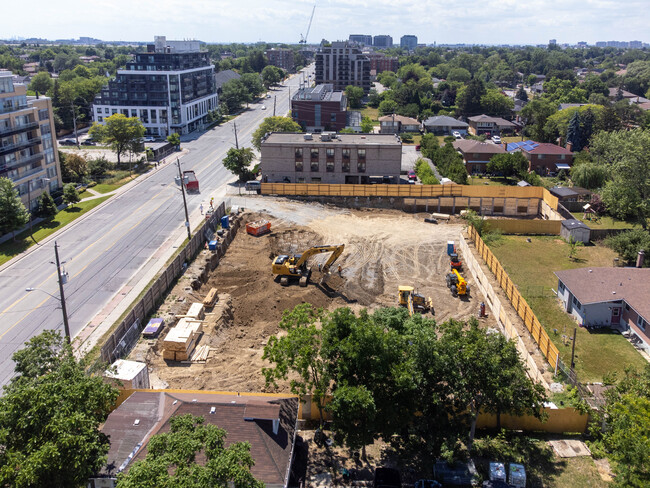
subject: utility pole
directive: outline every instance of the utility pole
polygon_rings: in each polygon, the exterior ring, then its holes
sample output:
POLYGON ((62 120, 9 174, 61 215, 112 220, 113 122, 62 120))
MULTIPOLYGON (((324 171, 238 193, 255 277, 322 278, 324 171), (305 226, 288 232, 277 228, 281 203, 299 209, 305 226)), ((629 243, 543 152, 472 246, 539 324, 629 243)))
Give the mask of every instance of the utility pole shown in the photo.
POLYGON ((236 149, 239 149, 238 143, 237 132, 236 122, 234 122, 234 129, 235 139, 236 149))
POLYGON ((277 96, 274 96, 274 100, 273 113, 274 118, 276 115, 276 102, 277 96))
POLYGON ((75 137, 77 147, 80 148, 80 147, 77 130, 76 118, 76 112, 73 101, 71 101, 71 106, 73 122, 73 125, 75 137))
POLYGON ((571 364, 571 370, 573 371, 575 367, 574 359, 575 347, 576 340, 577 328, 574 328, 574 331, 572 345, 571 364))
POLYGON ((181 170, 180 161, 177 157, 177 163, 180 181, 181 190, 182 194, 185 214, 186 219, 185 224, 187 230, 188 238, 188 242, 191 241, 191 234, 189 217, 186 199, 185 192, 185 184, 183 176, 181 170))
POLYGON ((61 305, 63 317, 63 322, 66 339, 69 344, 71 341, 70 332, 67 313, 66 306, 61 268, 58 251, 58 246, 55 240, 54 250, 55 248, 55 257, 56 263, 61 305))

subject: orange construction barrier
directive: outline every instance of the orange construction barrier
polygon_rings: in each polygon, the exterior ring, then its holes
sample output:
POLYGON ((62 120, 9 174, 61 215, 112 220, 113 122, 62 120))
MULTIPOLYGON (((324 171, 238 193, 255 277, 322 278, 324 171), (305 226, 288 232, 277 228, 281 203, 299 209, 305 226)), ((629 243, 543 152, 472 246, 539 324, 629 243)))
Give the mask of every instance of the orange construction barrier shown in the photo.
POLYGON ((246 232, 254 236, 259 236, 271 231, 271 223, 266 220, 259 220, 261 221, 250 222, 246 224, 246 232))

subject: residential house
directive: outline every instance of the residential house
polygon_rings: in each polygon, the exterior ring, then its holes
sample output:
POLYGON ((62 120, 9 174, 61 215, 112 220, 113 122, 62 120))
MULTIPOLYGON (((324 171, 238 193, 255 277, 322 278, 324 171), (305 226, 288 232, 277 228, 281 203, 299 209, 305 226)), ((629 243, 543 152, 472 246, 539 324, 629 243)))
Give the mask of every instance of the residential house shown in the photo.
MULTIPOLYGON (((264 396, 252 394, 229 394, 206 392, 197 393, 178 390, 134 391, 122 404, 109 415, 101 430, 111 440, 106 465, 89 480, 88 488, 115 488, 118 473, 127 472, 134 463, 145 458, 152 435, 170 432, 170 419, 175 416, 190 414, 202 417, 205 423, 223 428, 227 433, 225 441, 226 446, 239 442, 249 442, 254 465, 251 469, 252 475, 269 487, 276 488, 288 487, 290 479, 297 427, 299 401, 297 397, 277 396, 264 396)), ((196 460, 200 465, 206 462, 205 453, 199 451, 196 460)))
POLYGON ((240 79, 241 75, 231 69, 227 70, 221 71, 214 73, 214 78, 215 88, 218 94, 221 94, 223 85, 228 81, 235 79, 240 79))
POLYGON ((450 135, 455 131, 456 131, 463 135, 467 134, 469 124, 448 116, 431 116, 423 122, 423 125, 427 131, 436 135, 450 135))
POLYGON ((402 146, 399 137, 393 134, 338 134, 322 133, 318 135, 299 133, 271 133, 261 142, 261 155, 260 168, 264 182, 354 184, 369 184, 373 182, 388 183, 399 183, 402 157, 402 146))
POLYGON ((469 124, 469 132, 474 135, 480 135, 484 134, 488 136, 499 135, 503 133, 512 133, 517 128, 516 124, 499 117, 493 117, 484 114, 468 118, 469 124))
POLYGON ((345 128, 347 123, 347 98, 343 91, 334 91, 332 84, 322 84, 312 87, 304 86, 294 93, 291 100, 291 109, 292 119, 302 127, 305 132, 339 131, 345 128))
POLYGON ((543 86, 544 82, 542 81, 543 82, 538 82, 533 84, 530 89, 532 93, 536 94, 540 94, 544 92, 544 90, 543 86))
POLYGON ((503 154, 506 152, 503 146, 487 142, 481 142, 476 140, 462 139, 454 142, 453 146, 461 155, 467 171, 470 174, 483 174, 487 172, 487 165, 492 157, 498 154, 503 154))
POLYGON ((37 73, 41 64, 38 62, 32 62, 30 63, 25 63, 23 66, 23 71, 31 75, 33 75, 37 73))
POLYGON ((421 128, 421 123, 417 120, 409 117, 393 114, 379 117, 380 127, 380 134, 396 134, 404 132, 419 132, 421 128))
POLYGON ((558 271, 554 273, 558 278, 557 294, 567 312, 575 317, 580 324, 586 326, 604 326, 630 332, 639 340, 646 351, 650 351, 650 279, 650 268, 603 267, 601 268, 582 268, 558 271))
POLYGON ((529 171, 534 171, 542 175, 555 174, 561 170, 569 170, 572 164, 573 158, 573 153, 568 149, 554 144, 546 143, 538 143, 531 140, 506 144, 506 150, 509 152, 521 151, 529 162, 529 171))

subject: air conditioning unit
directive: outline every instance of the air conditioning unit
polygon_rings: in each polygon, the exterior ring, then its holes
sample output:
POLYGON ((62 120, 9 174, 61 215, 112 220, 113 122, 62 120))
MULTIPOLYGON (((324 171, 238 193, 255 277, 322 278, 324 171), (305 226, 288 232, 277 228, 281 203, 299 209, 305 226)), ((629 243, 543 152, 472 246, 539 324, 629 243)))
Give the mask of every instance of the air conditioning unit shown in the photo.
POLYGON ((304 140, 312 140, 312 134, 310 133, 305 133, 304 136, 304 140))
POLYGON ((331 139, 331 134, 327 133, 322 133, 321 136, 321 141, 330 141, 331 139))

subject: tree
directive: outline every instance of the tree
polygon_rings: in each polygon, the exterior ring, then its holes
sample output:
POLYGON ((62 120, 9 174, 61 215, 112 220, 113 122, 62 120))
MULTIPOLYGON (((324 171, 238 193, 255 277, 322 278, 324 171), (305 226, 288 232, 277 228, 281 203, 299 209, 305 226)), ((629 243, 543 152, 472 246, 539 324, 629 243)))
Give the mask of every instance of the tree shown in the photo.
POLYGON ((96 180, 101 179, 113 166, 105 157, 101 156, 88 162, 88 172, 93 179, 96 180))
POLYGON ((249 101, 256 97, 260 95, 264 90, 264 89, 260 75, 257 73, 244 73, 239 80, 243 83, 247 90, 249 95, 249 101))
POLYGON ((483 113, 494 116, 506 116, 510 114, 514 108, 514 101, 510 98, 504 95, 498 90, 488 90, 487 93, 480 98, 480 102, 483 113))
POLYGON ((546 133, 544 129, 547 119, 557 111, 557 104, 541 97, 535 97, 520 111, 526 125, 525 130, 527 135, 540 142, 549 142, 546 133))
POLYGON ((220 99, 226 104, 229 113, 234 113, 239 110, 242 104, 250 102, 252 100, 246 86, 240 79, 230 79, 222 85, 222 91, 220 99))
POLYGON ((451 82, 468 82, 471 78, 471 73, 467 69, 461 68, 452 68, 449 72, 447 76, 447 80, 451 82))
POLYGON ((147 447, 148 451, 145 459, 137 462, 125 473, 118 474, 117 488, 148 488, 169 487, 204 488, 212 487, 263 488, 264 484, 254 478, 250 471, 254 463, 248 442, 234 443, 226 447, 227 432, 215 425, 205 424, 204 418, 187 414, 171 417, 170 422, 170 431, 152 436, 147 447), (206 457, 205 463, 200 465, 196 461, 199 454, 206 457))
POLYGON ((310 393, 318 407, 322 426, 326 395, 330 392, 330 377, 327 370, 327 366, 320 354, 321 342, 321 331, 316 325, 321 319, 323 315, 322 309, 314 309, 308 302, 295 307, 291 311, 285 310, 281 321, 279 325, 282 330, 286 331, 286 335, 270 337, 267 344, 264 348, 263 358, 274 364, 273 368, 263 368, 262 372, 265 377, 267 386, 272 385, 277 386, 277 380, 285 380, 290 377, 290 388, 293 393, 302 396, 310 393))
POLYGON ((382 99, 381 95, 377 92, 377 90, 373 88, 369 91, 368 104, 369 106, 374 108, 378 108, 379 104, 381 103, 382 99))
POLYGON ((81 182, 88 172, 88 168, 87 161, 84 156, 76 153, 67 153, 63 163, 61 164, 65 166, 65 172, 70 179, 77 182, 81 182))
POLYGON ((70 344, 54 331, 46 331, 27 342, 25 347, 14 354, 15 370, 17 374, 5 388, 0 403, 0 442, 3 447, 0 457, 0 484, 19 488, 37 486, 47 487, 80 486, 85 485, 89 477, 104 465, 109 446, 109 440, 99 429, 111 410, 118 395, 118 390, 103 381, 102 376, 86 374, 86 363, 76 361, 70 344))
MULTIPOLYGON (((650 251, 650 233, 642 229, 633 229, 609 237, 605 239, 605 245, 611 248, 618 253, 621 258, 629 265, 633 265, 636 261, 639 250, 650 251)), ((650 267, 650 258, 644 261, 644 267, 650 267)))
POLYGON ((226 156, 223 161, 223 165, 234 174, 237 175, 240 181, 247 181, 253 178, 254 176, 250 168, 250 165, 254 158, 254 154, 251 148, 244 148, 238 149, 234 148, 230 148, 226 156))
POLYGON ((281 81, 283 77, 283 72, 277 66, 269 65, 265 66, 261 73, 262 81, 265 88, 268 89, 272 86, 281 81))
POLYGON ((145 129, 138 117, 127 117, 122 114, 115 114, 105 119, 105 125, 94 122, 89 131, 93 139, 109 144, 117 156, 119 166, 121 155, 131 149, 135 143, 139 142, 143 137, 145 133, 145 129))
POLYGON ((378 109, 378 114, 381 116, 390 115, 396 112, 399 106, 394 100, 385 99, 380 102, 378 109))
POLYGON ((474 79, 459 90, 456 98, 456 102, 460 114, 467 116, 479 115, 482 111, 481 98, 488 93, 482 80, 474 79))
POLYGON ((361 127, 361 131, 364 133, 372 133, 374 129, 374 125, 372 121, 369 116, 365 116, 362 118, 361 127))
POLYGON ((276 132, 301 132, 302 130, 299 124, 298 124, 288 117, 276 116, 265 118, 258 128, 255 131, 252 136, 252 144, 256 149, 260 150, 262 140, 267 133, 276 132))
POLYGON ((364 91, 362 87, 352 85, 348 85, 345 89, 345 94, 349 102, 350 108, 361 108, 361 101, 364 95, 364 91))
POLYGON ((0 230, 3 234, 11 231, 15 241, 15 231, 21 228, 29 222, 29 214, 11 180, 2 176, 0 179, 0 230))
POLYGON ((78 192, 74 183, 69 183, 64 185, 63 192, 63 198, 64 202, 71 206, 73 206, 80 201, 80 197, 78 192))
POLYGON ((46 72, 38 72, 32 79, 29 85, 29 90, 42 94, 46 94, 53 86, 53 82, 51 76, 46 72))
POLYGON ((580 116, 578 111, 575 111, 570 121, 569 126, 567 132, 567 143, 572 143, 572 151, 577 152, 582 150, 583 135, 581 131, 580 122, 580 116))
POLYGON ((516 98, 522 101, 527 102, 528 100, 528 96, 526 90, 525 90, 523 85, 521 85, 516 93, 516 98))
POLYGON ((36 213, 37 216, 45 218, 55 216, 58 210, 54 200, 49 193, 50 192, 44 191, 40 196, 38 202, 38 207, 36 213))
POLYGON ((577 186, 593 190, 601 188, 604 184, 608 177, 608 173, 606 167, 603 165, 591 162, 582 162, 571 167, 570 174, 572 182, 577 186))
POLYGON ((501 173, 504 177, 517 176, 527 173, 529 163, 525 156, 520 152, 497 154, 491 158, 487 166, 487 171, 490 173, 501 173))
POLYGON ((366 446, 374 441, 375 435, 370 426, 374 425, 377 410, 372 393, 364 386, 349 387, 344 385, 337 388, 332 396, 331 402, 327 405, 327 409, 332 413, 334 419, 333 430, 341 434, 346 445, 352 449, 362 449, 362 457, 366 460, 366 446))
POLYGON ((178 133, 173 133, 167 136, 167 140, 170 144, 178 149, 180 148, 181 141, 180 136, 178 133))

